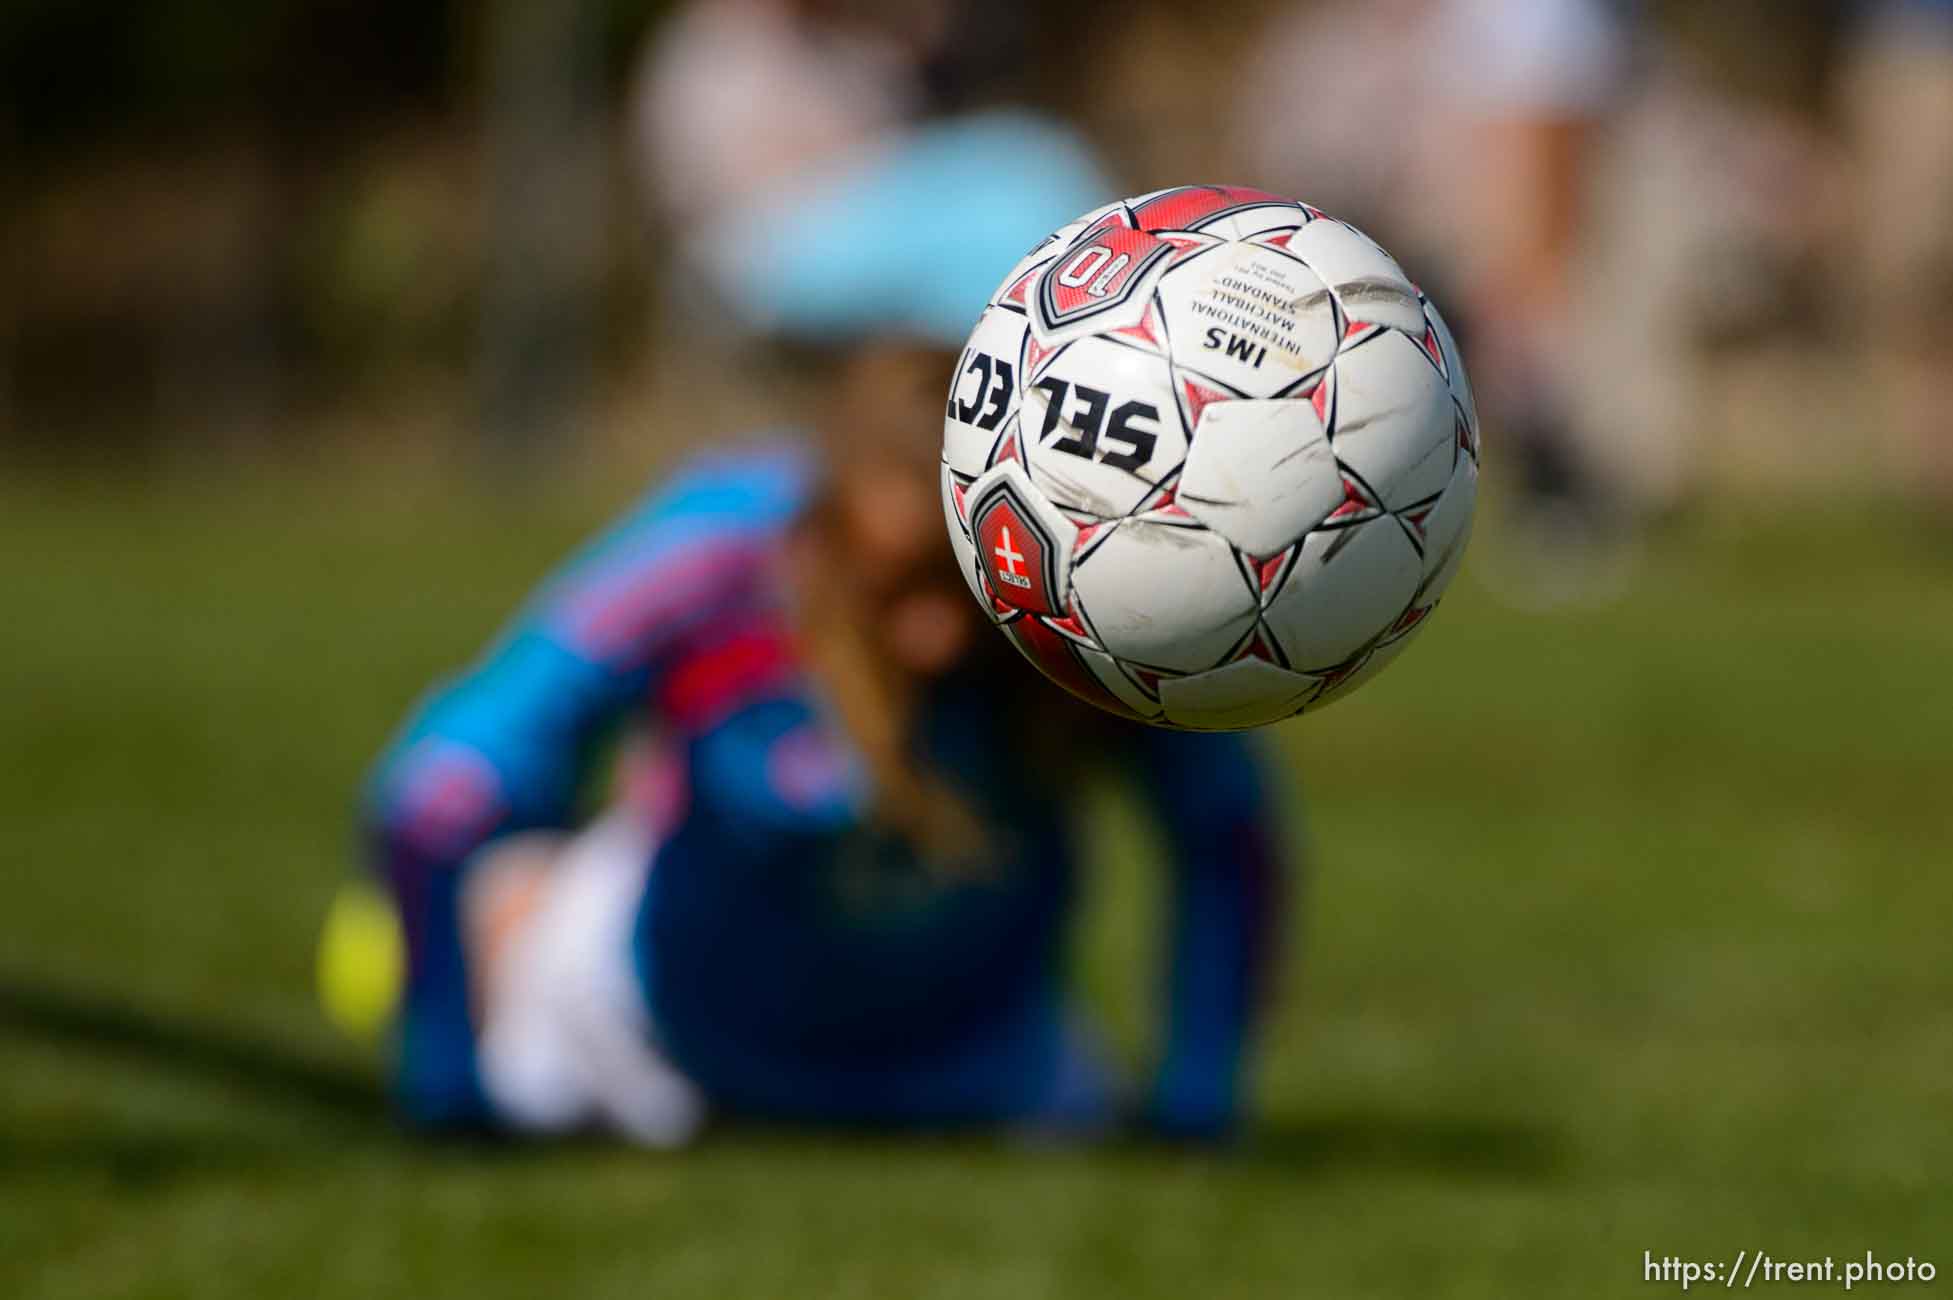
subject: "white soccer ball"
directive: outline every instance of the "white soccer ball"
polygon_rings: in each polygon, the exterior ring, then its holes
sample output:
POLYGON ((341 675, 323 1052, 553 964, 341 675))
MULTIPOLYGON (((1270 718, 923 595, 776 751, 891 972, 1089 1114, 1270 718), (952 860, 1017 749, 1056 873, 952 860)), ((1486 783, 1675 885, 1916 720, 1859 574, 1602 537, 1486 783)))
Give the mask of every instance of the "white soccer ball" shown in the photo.
POLYGON ((1459 566, 1473 514, 1478 472, 1478 424, 1470 387, 1450 333, 1435 309, 1390 256, 1357 230, 1306 205, 1240 186, 1187 186, 1109 204, 1059 229, 1009 273, 973 330, 951 385, 944 428, 942 496, 949 533, 974 596, 1030 661, 1065 689, 1112 712, 1169 727, 1237 730, 1293 716, 1347 694, 1396 656, 1435 606, 1459 566))

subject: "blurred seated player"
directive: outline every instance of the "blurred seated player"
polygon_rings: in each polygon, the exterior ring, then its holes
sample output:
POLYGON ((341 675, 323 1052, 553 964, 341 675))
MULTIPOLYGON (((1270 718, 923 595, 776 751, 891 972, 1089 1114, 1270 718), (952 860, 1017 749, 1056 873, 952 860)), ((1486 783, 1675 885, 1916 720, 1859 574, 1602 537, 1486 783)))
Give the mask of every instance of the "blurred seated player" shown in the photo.
POLYGON ((802 430, 720 445, 680 470, 544 585, 475 664, 428 695, 377 768, 367 817, 374 868, 390 883, 406 937, 408 970, 398 1040, 397 1097, 412 1121, 538 1135, 597 1129, 653 1146, 684 1143, 711 1113, 858 1126, 1001 1126, 1064 1134, 1103 1133, 1135 1111, 1158 1133, 1209 1139, 1234 1127, 1281 866, 1264 771, 1241 736, 1175 734, 1106 719, 1047 685, 983 620, 954 566, 936 496, 943 397, 961 342, 997 278, 1040 236, 1112 192, 1070 136, 1021 116, 998 115, 924 128, 725 233, 722 298, 822 376, 802 430), (1077 892, 1075 818, 1085 771, 1102 762, 1128 771, 1160 825, 1173 873, 1159 1062, 1129 1098, 1066 985, 1066 948, 1077 892), (586 827, 568 829, 607 734, 637 731, 622 763, 624 795, 586 827))

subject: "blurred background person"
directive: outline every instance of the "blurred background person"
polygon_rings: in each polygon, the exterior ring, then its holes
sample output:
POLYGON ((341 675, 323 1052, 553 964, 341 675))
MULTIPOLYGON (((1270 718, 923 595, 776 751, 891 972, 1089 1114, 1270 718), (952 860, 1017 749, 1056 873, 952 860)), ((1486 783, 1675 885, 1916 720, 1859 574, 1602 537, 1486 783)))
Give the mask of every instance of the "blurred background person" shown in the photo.
POLYGON ((1244 155, 1271 186, 1293 190, 1375 234, 1436 283, 1427 286, 1456 316, 1472 360, 1472 376, 1502 444, 1523 520, 1559 536, 1550 545, 1566 546, 1621 513, 1621 491, 1580 429, 1567 340, 1576 328, 1574 290, 1596 127, 1618 105, 1627 54, 1622 22, 1603 0, 1388 0, 1368 5, 1301 5, 1274 21, 1249 76, 1238 89, 1236 125, 1244 155), (1326 130, 1300 130, 1291 107, 1298 101, 1323 107, 1326 130))
POLYGON ((1550 561, 1526 582, 1549 595, 1612 590, 1591 565, 1554 569, 1552 558, 1580 552, 1583 537, 1671 511, 1701 492, 1743 477, 1849 473, 1856 453, 1825 446, 1829 421, 1870 419, 1880 472, 1939 493, 1945 471, 1944 231, 1948 229, 1948 6, 1929 0, 1831 0, 1698 6, 1650 0, 1391 0, 1366 6, 1307 4, 1276 11, 1236 104, 1242 155, 1276 184, 1322 198, 1434 273, 1440 300, 1455 303, 1490 421, 1507 448, 1522 551, 1550 561), (1882 376, 1876 408, 1789 398, 1788 374, 1823 372, 1822 388, 1852 381, 1832 373, 1839 338, 1856 337, 1882 376), (1299 95, 1366 129, 1297 130, 1281 105, 1299 95))
POLYGON ((1852 211, 1862 219, 1858 241, 1843 241, 1845 255, 1862 259, 1867 272, 1854 287, 1860 292, 1873 368, 1873 390, 1886 398, 1870 404, 1873 423, 1890 428, 1902 473, 1916 477, 1920 492, 1942 510, 1953 501, 1953 4, 1945 0, 1876 0, 1865 5, 1846 72, 1844 97, 1852 148, 1860 164, 1861 190, 1852 211))
POLYGON ((710 1107, 773 1119, 903 1125, 1007 1124, 1068 1133, 1104 1132, 1121 1118, 1128 1100, 1065 979, 1083 774, 1115 757, 1144 790, 1173 874, 1160 1056, 1137 1110, 1152 1131, 1191 1139, 1224 1137, 1237 1121, 1261 976, 1281 903, 1277 802, 1249 740, 1103 723, 1065 705, 980 623, 939 522, 937 457, 944 375, 994 283, 1039 236, 1113 192, 1073 136, 1022 114, 988 115, 927 125, 755 203, 724 231, 724 254, 708 261, 729 311, 808 371, 806 428, 739 451, 727 444, 671 481, 543 587, 480 661, 425 700, 375 777, 370 823, 375 865, 392 887, 408 943, 397 1091, 409 1115, 433 1127, 484 1123, 522 1133, 597 1127, 659 1146, 687 1140, 710 1107), (569 827, 600 737, 622 724, 653 729, 638 753, 657 753, 682 792, 660 810, 631 799, 570 840, 506 839, 512 832, 569 827))
POLYGON ((913 6, 908 12, 923 29, 907 41, 888 19, 900 15, 891 5, 881 15, 817 0, 704 0, 680 7, 648 45, 631 110, 648 206, 673 226, 688 230, 735 211, 769 189, 784 187, 820 165, 859 148, 916 115, 925 103, 920 64, 933 26, 939 25, 948 6, 940 1, 913 6))
POLYGON ((679 6, 646 44, 630 101, 630 119, 647 207, 669 227, 688 228, 805 179, 805 173, 873 143, 883 133, 923 116, 1027 99, 1021 64, 1031 58, 1039 20, 1022 0, 692 0, 679 6))
MULTIPOLYGON (((1016 64, 1028 57, 1033 22, 1022 0, 921 0, 694 0, 679 7, 644 46, 629 100, 630 154, 649 239, 661 252, 657 304, 661 368, 676 374, 766 368, 771 358, 723 297, 750 251, 756 212, 772 222, 792 222, 794 203, 821 189, 822 180, 897 143, 914 123, 934 115, 1021 103, 1016 64)), ((751 419, 752 407, 723 403, 703 419, 751 419)), ((967 185, 970 175, 944 173, 945 184, 967 185)))
POLYGON ((1933 324, 1951 303, 1940 265, 1953 212, 1948 196, 1949 79, 1953 79, 1945 5, 1882 0, 1758 1, 1711 6, 1646 3, 1629 79, 1605 130, 1597 133, 1584 233, 1578 245, 1574 325, 1565 338, 1579 414, 1602 469, 1644 513, 1674 511, 1718 492, 1754 493, 1768 483, 1893 484, 1906 498, 1929 505, 1939 492, 1946 423, 1932 414, 1946 335, 1933 324))

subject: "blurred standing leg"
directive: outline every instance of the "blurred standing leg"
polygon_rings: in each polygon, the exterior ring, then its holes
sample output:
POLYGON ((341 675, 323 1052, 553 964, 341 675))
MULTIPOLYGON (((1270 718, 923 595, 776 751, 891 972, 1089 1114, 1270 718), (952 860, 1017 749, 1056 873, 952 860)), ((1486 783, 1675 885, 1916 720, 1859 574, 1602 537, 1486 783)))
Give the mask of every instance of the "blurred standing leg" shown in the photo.
POLYGON ((1896 435, 1900 472, 1926 498, 1940 504, 1953 503, 1953 289, 1953 4, 1943 0, 1898 0, 1877 7, 1854 59, 1847 95, 1861 171, 1862 245, 1847 252, 1865 271, 1863 284, 1875 378, 1886 405, 1886 422, 1896 435))
POLYGON ((1600 120, 1614 112, 1623 71, 1625 34, 1607 6, 1588 0, 1446 0, 1437 13, 1436 74, 1457 116, 1460 146, 1446 162, 1463 225, 1473 236, 1459 248, 1459 274, 1471 330, 1475 379, 1512 456, 1522 495, 1542 524, 1559 519, 1553 530, 1585 532, 1615 513, 1621 493, 1576 427, 1572 369, 1580 326, 1571 308, 1571 281, 1588 214, 1592 144, 1600 120))

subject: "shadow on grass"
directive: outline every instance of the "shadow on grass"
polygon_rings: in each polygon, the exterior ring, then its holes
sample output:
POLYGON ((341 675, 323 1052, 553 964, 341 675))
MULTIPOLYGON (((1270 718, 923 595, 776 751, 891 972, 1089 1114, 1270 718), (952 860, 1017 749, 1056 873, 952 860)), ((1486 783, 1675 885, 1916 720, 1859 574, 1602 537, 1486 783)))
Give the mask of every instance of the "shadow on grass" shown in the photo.
POLYGON ((144 1065, 246 1089, 254 1093, 347 1118, 381 1120, 387 1115, 386 1097, 378 1081, 355 1066, 310 1055, 291 1045, 224 1026, 118 1000, 10 976, 0 976, 0 1032, 77 1048, 140 1058, 144 1065))
MULTIPOLYGON (((97 1171, 136 1184, 225 1169, 301 1166, 370 1141, 402 1151, 440 1152, 466 1160, 527 1161, 612 1148, 598 1138, 540 1145, 511 1143, 467 1135, 416 1142, 395 1126, 380 1081, 356 1065, 323 1058, 287 1043, 168 1012, 14 977, 0 976, 0 1033, 130 1059, 142 1067, 248 1093, 310 1114, 318 1141, 295 1141, 287 1130, 270 1139, 248 1130, 131 1131, 125 1127, 61 1133, 0 1132, 0 1178, 57 1168, 97 1171)), ((790 1160, 819 1153, 828 1159, 926 1158, 929 1152, 951 1150, 1005 1160, 1051 1156, 1113 1162, 1187 1159, 1302 1178, 1391 1171, 1479 1178, 1536 1179, 1554 1176, 1565 1164, 1557 1136, 1546 1128, 1479 1116, 1366 1112, 1267 1118, 1239 1141, 1216 1145, 1182 1145, 1128 1137, 1093 1143, 1040 1137, 809 1128, 742 1121, 725 1122, 685 1158, 711 1159, 713 1152, 768 1152, 790 1160)))
POLYGON ((1557 1176, 1567 1163, 1558 1135, 1545 1127, 1475 1116, 1359 1112, 1340 1115, 1300 1117, 1266 1123, 1242 1146, 1241 1155, 1254 1162, 1278 1166, 1305 1176, 1311 1171, 1399 1169, 1493 1178, 1540 1179, 1557 1176))
POLYGON ((1039 1131, 895 1129, 856 1126, 822 1127, 747 1119, 721 1120, 691 1156, 709 1159, 715 1150, 735 1159, 763 1155, 810 1163, 871 1165, 941 1155, 988 1164, 1051 1161, 1149 1169, 1165 1165, 1210 1167, 1215 1171, 1303 1180, 1375 1175, 1539 1182, 1563 1176, 1569 1162, 1559 1135, 1547 1127, 1484 1116, 1375 1111, 1261 1118, 1235 1139, 1213 1142, 1168 1140, 1130 1131, 1086 1137, 1039 1131))

